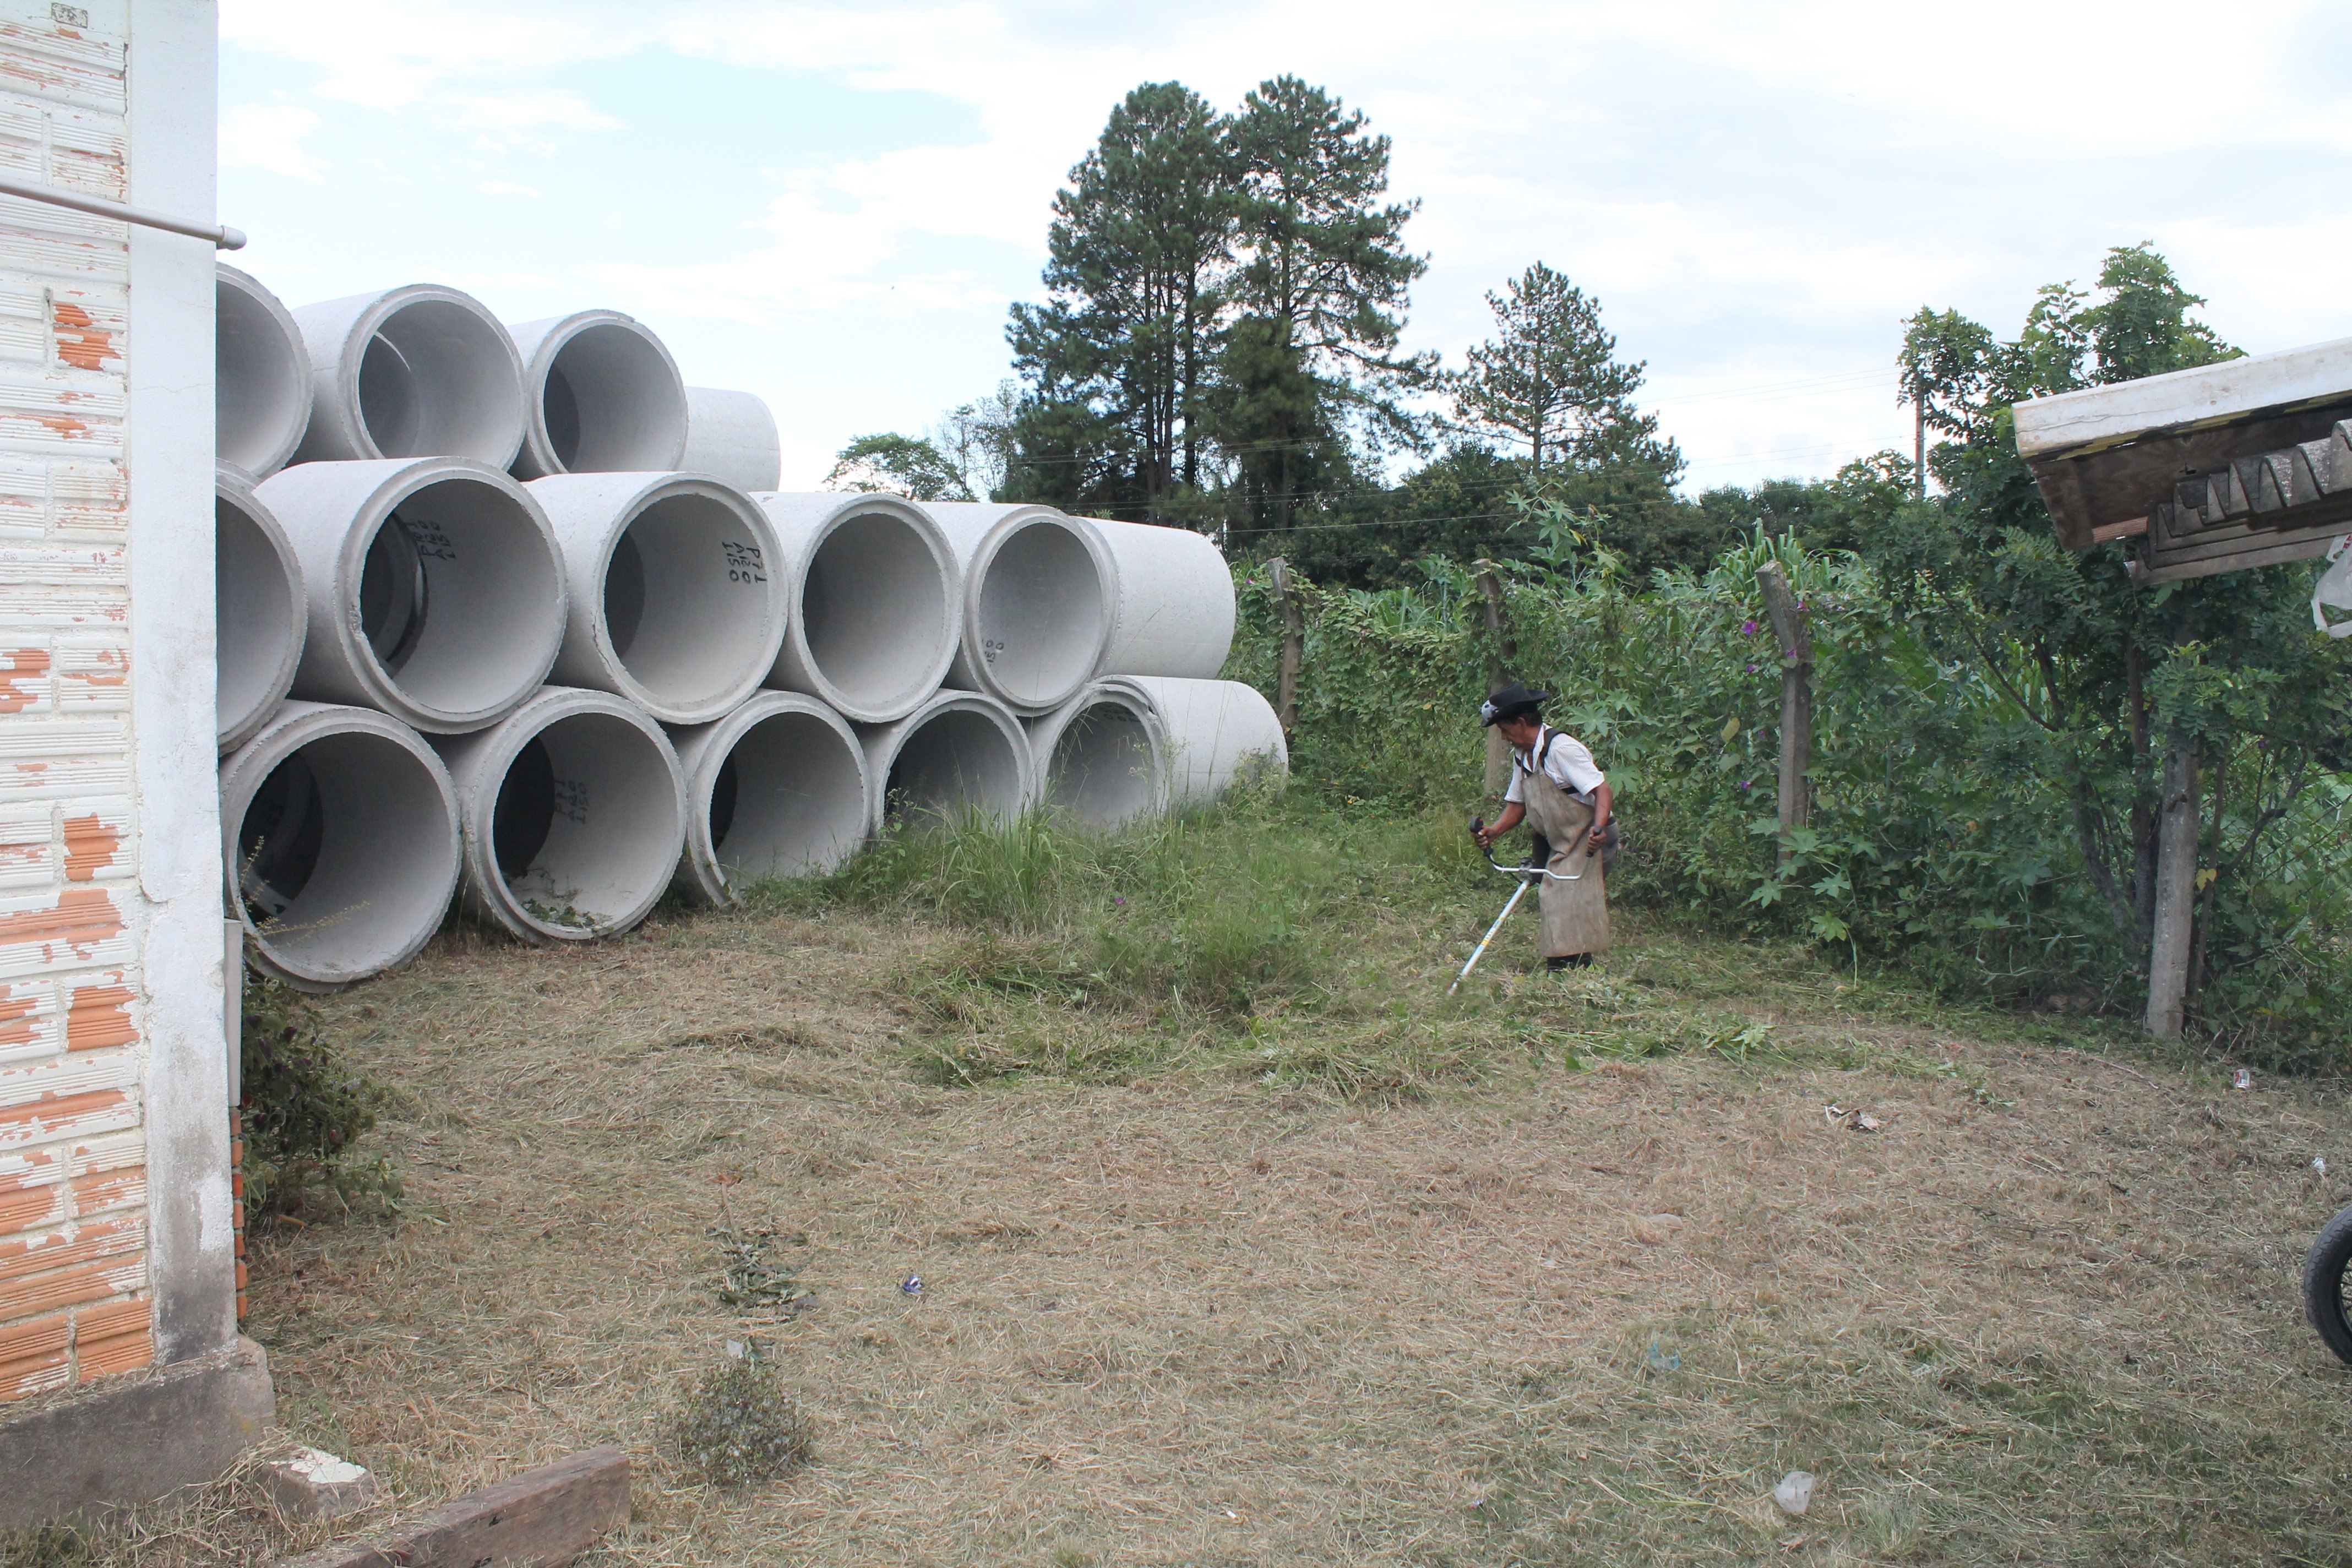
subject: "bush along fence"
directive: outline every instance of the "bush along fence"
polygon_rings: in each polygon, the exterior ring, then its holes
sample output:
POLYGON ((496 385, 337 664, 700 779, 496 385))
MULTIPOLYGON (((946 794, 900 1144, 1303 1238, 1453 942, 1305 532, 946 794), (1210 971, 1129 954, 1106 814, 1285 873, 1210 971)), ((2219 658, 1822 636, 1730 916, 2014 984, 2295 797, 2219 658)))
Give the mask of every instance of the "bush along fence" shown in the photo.
MULTIPOLYGON (((1552 526, 1536 560, 1501 565, 1427 561, 1421 584, 1377 592, 1320 587, 1260 562, 1236 567, 1242 625, 1228 673, 1257 684, 1290 719, 1293 780, 1351 807, 1454 802, 1467 818, 1487 768, 1474 709, 1499 674, 1554 691, 1553 721, 1590 743, 1612 780, 1628 839, 1615 894, 1747 931, 1804 937, 1855 969, 1897 963, 1948 994, 2088 1012, 2130 1013, 2144 997, 2146 951, 2084 871, 2082 801, 2129 789, 2130 757, 2087 755, 2030 721, 1995 648, 1984 661, 1955 657, 1917 605, 1889 595, 1869 563, 1759 532, 1699 573, 1660 574, 1644 585, 1568 526, 1552 526), (1779 777, 1784 711, 1811 725, 1805 794, 1794 796, 1779 777), (1764 584, 1785 582, 1791 626, 1776 634, 1764 584)), ((2201 1036, 2279 1065, 2319 1068, 2345 1060, 2344 1000, 2352 995, 2346 881, 2335 868, 2352 785, 2332 774, 2266 824, 2227 897, 2204 910, 2210 931, 2236 944, 2204 967, 2201 1036)), ((2215 807, 2212 835, 2239 841, 2248 828, 2215 807)))

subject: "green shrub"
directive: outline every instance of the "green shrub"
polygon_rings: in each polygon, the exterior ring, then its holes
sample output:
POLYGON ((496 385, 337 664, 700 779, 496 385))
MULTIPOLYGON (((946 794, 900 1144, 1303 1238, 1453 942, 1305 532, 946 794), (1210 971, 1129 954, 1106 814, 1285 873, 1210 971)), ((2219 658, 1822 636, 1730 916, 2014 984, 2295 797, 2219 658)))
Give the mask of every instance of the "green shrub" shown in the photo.
POLYGON ((385 1104, 386 1091, 320 1036, 298 993, 267 978, 249 976, 245 984, 241 1030, 245 1199, 255 1215, 293 1212, 331 1198, 346 1212, 364 1205, 384 1210, 397 1205, 401 1185, 386 1159, 360 1160, 354 1147, 385 1104))
POLYGON ((698 1376, 687 1389, 667 1422, 665 1436, 684 1471, 719 1487, 739 1488, 780 1479, 814 1461, 813 1436, 808 1419, 784 1388, 778 1368, 748 1346, 744 1354, 698 1376))

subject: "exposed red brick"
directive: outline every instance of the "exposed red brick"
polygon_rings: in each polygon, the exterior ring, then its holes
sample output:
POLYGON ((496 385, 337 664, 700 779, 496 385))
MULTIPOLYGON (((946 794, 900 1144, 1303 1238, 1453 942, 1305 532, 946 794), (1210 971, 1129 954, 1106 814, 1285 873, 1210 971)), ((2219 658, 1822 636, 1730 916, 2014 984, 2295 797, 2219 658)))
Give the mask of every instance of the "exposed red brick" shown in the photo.
POLYGON ((143 1271, 135 1259, 129 1263, 101 1262, 53 1273, 16 1279, 0 1280, 0 1319, 26 1316, 124 1294, 127 1289, 134 1288, 143 1271))
POLYGON ((67 1313, 59 1312, 48 1316, 0 1327, 0 1363, 24 1361, 65 1349, 69 1342, 71 1321, 67 1313))
POLYGON ((37 692, 24 691, 16 683, 20 680, 37 680, 48 675, 51 664, 50 655, 45 647, 35 647, 0 651, 0 714, 19 712, 39 700, 37 692))
POLYGON ((65 1352, 60 1352, 0 1365, 0 1402, 15 1400, 47 1392, 65 1385, 70 1379, 71 1373, 65 1352))
POLYGON ((143 1328, 135 1333, 118 1336, 89 1344, 77 1340, 74 1359, 78 1380, 84 1382, 143 1367, 154 1360, 151 1333, 143 1328))
POLYGON ((98 1215, 110 1209, 143 1205, 147 1194, 145 1168, 139 1166, 79 1177, 70 1184, 75 1215, 81 1216, 98 1215))
POLYGON ((0 1190, 0 1234, 25 1230, 67 1218, 67 1183, 53 1183, 39 1186, 22 1186, 13 1190, 0 1190))
POLYGON ((53 300, 51 311, 58 358, 67 364, 88 372, 103 370, 105 360, 121 358, 121 351, 114 345, 115 330, 98 325, 86 310, 68 300, 53 300))
POLYGON ((67 1013, 66 1036, 68 1050, 76 1051, 125 1046, 135 1043, 140 1037, 128 1010, 133 995, 128 987, 121 985, 83 986, 71 990, 67 1013))
POLYGON ((43 1098, 15 1106, 0 1107, 0 1142, 14 1136, 37 1142, 46 1137, 60 1138, 100 1130, 99 1126, 77 1127, 76 1122, 90 1121, 102 1125, 114 1121, 121 1110, 132 1104, 130 1096, 121 1089, 102 1089, 74 1095, 43 1098))
POLYGON ((38 1009, 38 999, 35 997, 0 996, 0 1049, 15 1048, 33 1045, 37 1038, 37 1026, 34 1017, 38 1009))
MULTIPOLYGON (((61 947, 81 961, 90 960, 99 945, 121 933, 123 922, 110 893, 100 889, 69 889, 60 891, 57 903, 47 909, 32 909, 0 917, 0 947, 40 943, 47 962, 58 962, 61 947)), ((0 672, 0 693, 5 690, 6 676, 0 672)), ((10 711, 0 697, 0 713, 10 711)))
POLYGON ((63 834, 66 854, 65 869, 69 881, 87 881, 113 861, 121 847, 123 836, 120 830, 104 823, 96 813, 64 818, 63 834))
POLYGON ((55 1231, 0 1238, 0 1281, 65 1268, 140 1249, 144 1242, 143 1215, 113 1218, 103 1218, 82 1223, 69 1231, 55 1231))
POLYGON ((77 1343, 113 1338, 128 1333, 147 1331, 152 1323, 152 1300, 142 1296, 84 1306, 72 1315, 77 1343))

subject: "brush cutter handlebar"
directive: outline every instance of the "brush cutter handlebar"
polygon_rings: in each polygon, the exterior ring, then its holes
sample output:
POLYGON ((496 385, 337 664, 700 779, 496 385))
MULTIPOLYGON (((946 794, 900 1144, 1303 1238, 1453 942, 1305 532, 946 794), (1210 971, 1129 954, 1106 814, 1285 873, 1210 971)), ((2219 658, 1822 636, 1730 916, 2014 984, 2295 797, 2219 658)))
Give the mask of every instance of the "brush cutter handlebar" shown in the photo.
MULTIPOLYGON (((1552 872, 1548 868, 1530 865, 1507 867, 1495 859, 1490 847, 1481 842, 1482 852, 1491 866, 1499 872, 1531 884, 1545 879, 1554 879, 1571 882, 1580 880, 1584 872, 1581 868, 1573 874, 1552 872)), ((1591 828, 1581 829, 1567 848, 1571 852, 1590 836, 1591 828)), ((1475 840, 1485 826, 1483 817, 1474 817, 1471 830, 1475 840)))

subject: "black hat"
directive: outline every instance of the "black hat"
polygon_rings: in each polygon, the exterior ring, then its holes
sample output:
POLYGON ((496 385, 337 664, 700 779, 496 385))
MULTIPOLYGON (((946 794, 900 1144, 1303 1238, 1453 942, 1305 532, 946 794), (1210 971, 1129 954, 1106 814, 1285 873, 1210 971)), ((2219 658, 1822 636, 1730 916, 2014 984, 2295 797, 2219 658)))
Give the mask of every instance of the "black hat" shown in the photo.
POLYGON ((1550 700, 1550 694, 1517 685, 1509 685, 1494 691, 1479 709, 1483 727, 1491 726, 1505 720, 1538 715, 1541 704, 1550 700))

